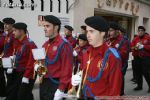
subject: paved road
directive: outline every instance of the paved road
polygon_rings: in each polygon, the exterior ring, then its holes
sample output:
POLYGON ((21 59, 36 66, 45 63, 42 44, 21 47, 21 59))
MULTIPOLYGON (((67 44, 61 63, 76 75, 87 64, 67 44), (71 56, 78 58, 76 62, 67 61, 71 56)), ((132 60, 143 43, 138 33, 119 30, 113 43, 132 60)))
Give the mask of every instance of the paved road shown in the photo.
MULTIPOLYGON (((150 93, 147 93, 148 87, 145 81, 145 78, 144 81, 143 86, 143 90, 139 91, 135 91, 132 89, 136 87, 136 84, 132 84, 134 83, 130 81, 132 77, 132 70, 128 70, 126 74, 125 87, 125 94, 131 96, 150 96, 150 93)), ((35 100, 40 100, 39 97, 39 91, 38 84, 36 84, 34 90, 33 91, 35 100)), ((0 100, 4 100, 5 99, 1 99, 0 97, 0 100)), ((141 100, 143 100, 142 98, 141 100)))

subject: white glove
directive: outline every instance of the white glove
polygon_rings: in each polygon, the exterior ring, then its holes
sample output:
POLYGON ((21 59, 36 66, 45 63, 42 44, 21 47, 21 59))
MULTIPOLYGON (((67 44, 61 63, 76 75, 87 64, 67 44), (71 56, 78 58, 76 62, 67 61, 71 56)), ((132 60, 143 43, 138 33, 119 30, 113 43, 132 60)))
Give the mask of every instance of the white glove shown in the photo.
POLYGON ((73 86, 78 86, 81 82, 81 78, 82 80, 81 76, 81 72, 77 73, 77 74, 72 76, 71 82, 73 86))
POLYGON ((140 44, 139 41, 136 45, 137 49, 140 44))
POLYGON ((12 68, 8 68, 10 69, 7 69, 7 74, 12 74, 13 73, 13 69, 12 68))
POLYGON ((63 96, 64 94, 65 96, 64 92, 63 92, 58 89, 57 89, 54 96, 54 100, 62 100, 63 96))
POLYGON ((144 48, 144 45, 140 43, 137 43, 136 46, 139 50, 144 48))
POLYGON ((116 44, 115 47, 118 48, 119 46, 119 44, 116 44))
POLYGON ((141 43, 138 47, 139 50, 144 48, 144 45, 142 44, 141 43))
POLYGON ((23 77, 22 79, 22 83, 30 84, 29 83, 29 78, 23 77))
POLYGON ((76 56, 78 55, 76 51, 74 49, 73 54, 73 56, 77 57, 76 56))
POLYGON ((10 56, 10 57, 13 61, 14 56, 10 56))
POLYGON ((35 64, 34 69, 36 72, 40 66, 39 64, 35 64))

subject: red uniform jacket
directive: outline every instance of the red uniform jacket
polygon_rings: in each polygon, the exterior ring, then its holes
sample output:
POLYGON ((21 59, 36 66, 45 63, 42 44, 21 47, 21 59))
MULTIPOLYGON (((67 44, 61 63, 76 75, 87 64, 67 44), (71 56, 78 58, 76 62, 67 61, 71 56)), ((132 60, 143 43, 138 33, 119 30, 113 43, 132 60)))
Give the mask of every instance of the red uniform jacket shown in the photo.
MULTIPOLYGON (((48 78, 49 74, 52 78, 58 78, 59 80, 59 87, 57 87, 61 90, 64 90, 69 87, 68 86, 72 76, 73 58, 72 53, 72 49, 69 43, 66 43, 65 43, 62 48, 60 52, 60 56, 59 54, 58 59, 54 64, 50 64, 46 67, 48 68, 48 73, 43 77, 48 78)), ((56 55, 57 51, 60 46, 64 41, 60 36, 59 34, 54 40, 50 42, 50 40, 46 41, 43 46, 47 52, 46 53, 47 58, 48 56, 48 60, 53 60, 56 55), (49 43, 50 45, 48 48, 49 43)), ((67 42, 67 40, 65 41, 67 42)))
POLYGON ((5 39, 4 48, 4 56, 2 57, 8 57, 13 55, 14 50, 14 46, 16 39, 15 40, 14 35, 11 31, 11 33, 8 33, 5 39))
POLYGON ((131 44, 132 52, 140 57, 150 57, 150 36, 145 34, 143 37, 140 37, 138 36, 134 38, 131 44), (137 43, 138 43, 141 42, 144 46, 145 47, 141 50, 136 50, 135 47, 137 43))
POLYGON ((16 72, 23 72, 23 76, 27 78, 33 79, 34 77, 33 78, 34 74, 33 76, 34 72, 34 63, 35 61, 32 54, 32 49, 37 48, 34 42, 28 39, 26 35, 21 42, 20 40, 19 42, 19 39, 16 45, 15 43, 15 53, 16 57, 15 62, 16 62, 15 64, 16 68, 16 72))
POLYGON ((76 39, 71 36, 66 36, 66 38, 72 47, 73 48, 77 47, 76 46, 76 42, 77 43, 76 39))
POLYGON ((136 46, 134 41, 136 40, 133 40, 137 37, 135 37, 131 42, 131 48, 132 56, 134 57, 138 57, 138 52, 139 51, 135 50, 135 46, 136 46))
MULTIPOLYGON (((115 58, 115 57, 111 52, 108 57, 107 62, 101 77, 100 79, 93 83, 92 83, 87 80, 85 82, 86 85, 89 86, 92 92, 95 96, 118 96, 120 95, 122 80, 121 63, 121 61, 115 58)), ((93 78, 97 76, 98 72, 99 72, 101 67, 101 63, 104 57, 104 55, 106 51, 109 47, 105 44, 104 44, 99 47, 96 48, 90 47, 84 55, 82 61, 81 66, 83 66, 83 70, 84 72, 83 76, 85 76, 85 71, 86 71, 89 60, 89 58, 91 59, 88 72, 87 71, 87 75, 93 78), (90 56, 91 54, 91 58, 90 56)), ((90 95, 88 91, 86 91, 87 96, 90 97, 90 95)))
POLYGON ((75 49, 75 50, 77 53, 78 54, 77 57, 78 62, 81 63, 81 58, 82 60, 83 53, 85 53, 89 46, 90 45, 86 45, 82 47, 80 47, 80 46, 75 49))
MULTIPOLYGON (((82 47, 80 47, 80 46, 75 49, 75 50, 77 53, 78 54, 76 58, 74 59, 79 63, 81 63, 83 56, 82 58, 83 55, 87 50, 89 46, 90 45, 86 45, 82 47)), ((80 69, 82 69, 81 67, 80 69)))
POLYGON ((2 53, 4 49, 4 45, 5 37, 4 33, 0 33, 0 55, 2 53))
MULTIPOLYGON (((126 40, 125 39, 122 45, 121 45, 119 50, 118 51, 121 57, 122 63, 122 68, 128 59, 130 48, 130 43, 126 40)), ((123 35, 119 35, 115 38, 111 39, 107 41, 107 45, 109 46, 117 49, 116 46, 119 45, 120 41, 123 39, 123 35)))

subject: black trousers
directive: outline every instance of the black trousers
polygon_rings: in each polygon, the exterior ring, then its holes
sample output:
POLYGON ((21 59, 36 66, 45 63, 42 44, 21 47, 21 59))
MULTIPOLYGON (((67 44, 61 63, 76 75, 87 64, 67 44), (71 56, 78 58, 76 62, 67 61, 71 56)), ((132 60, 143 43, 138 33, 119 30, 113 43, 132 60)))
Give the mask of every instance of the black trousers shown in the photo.
POLYGON ((3 67, 0 65, 0 97, 6 97, 6 82, 5 78, 4 71, 3 67))
POLYGON ((8 74, 7 76, 9 79, 7 86, 7 95, 6 100, 34 100, 32 92, 35 80, 31 80, 30 78, 29 83, 30 84, 22 83, 22 81, 23 73, 13 72, 13 74, 8 74))
POLYGON ((125 82, 125 76, 123 76, 122 82, 121 93, 120 94, 121 96, 124 95, 125 82))
POLYGON ((123 78, 122 76, 122 82, 121 93, 120 94, 121 96, 124 95, 125 82, 125 76, 128 66, 128 60, 126 64, 124 67, 125 67, 123 71, 122 69, 123 78))
POLYGON ((137 58, 136 59, 136 68, 137 66, 136 71, 137 72, 136 75, 137 85, 140 87, 142 87, 143 83, 143 75, 150 89, 150 57, 139 57, 137 58))
POLYGON ((132 61, 132 67, 133 75, 133 79, 137 79, 135 78, 137 73, 136 68, 137 68, 136 65, 136 60, 135 57, 132 61))
MULTIPOLYGON (((54 95, 58 87, 58 84, 54 84, 50 79, 46 78, 45 77, 40 85, 40 100, 53 100, 54 99, 54 95)), ((54 79, 57 80, 59 79, 54 79)))

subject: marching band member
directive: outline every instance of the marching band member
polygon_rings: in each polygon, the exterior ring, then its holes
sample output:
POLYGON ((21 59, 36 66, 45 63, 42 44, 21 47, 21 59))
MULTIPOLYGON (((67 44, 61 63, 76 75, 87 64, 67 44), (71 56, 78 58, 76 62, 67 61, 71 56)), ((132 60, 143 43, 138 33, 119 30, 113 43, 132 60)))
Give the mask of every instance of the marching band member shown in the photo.
POLYGON ((77 74, 72 76, 72 85, 75 86, 79 85, 80 83, 82 86, 82 93, 84 97, 84 99, 90 99, 88 98, 95 99, 96 99, 97 96, 119 96, 121 91, 122 78, 121 65, 120 57, 117 51, 113 48, 109 48, 105 42, 104 43, 104 38, 107 33, 109 26, 106 20, 99 16, 91 16, 93 17, 88 17, 85 21, 85 22, 87 25, 87 37, 88 41, 91 46, 89 48, 86 53, 84 53, 81 63, 81 65, 83 68, 83 76, 81 79, 81 75, 77 73, 77 74))
POLYGON ((36 48, 36 46, 34 42, 30 40, 27 36, 27 25, 25 23, 21 23, 21 22, 19 23, 15 23, 13 26, 13 30, 14 38, 15 38, 17 42, 15 42, 14 47, 13 64, 14 62, 13 71, 13 78, 12 82, 10 86, 11 90, 7 99, 8 100, 34 100, 33 96, 32 91, 34 84, 35 81, 34 76, 34 60, 32 54, 32 49, 36 48))
MULTIPOLYGON (((44 25, 45 37, 50 38, 43 44, 43 48, 45 48, 46 52, 46 57, 43 63, 44 63, 44 65, 47 69, 48 70, 46 74, 46 75, 43 76, 42 82, 40 85, 40 100, 60 100, 62 99, 65 92, 66 91, 71 80, 72 71, 73 63, 72 48, 70 44, 65 38, 61 38, 61 37, 59 34, 61 24, 60 20, 56 17, 52 15, 48 15, 44 16, 44 25)), ((39 64, 35 64, 35 71, 39 71, 37 70, 41 67, 40 66, 39 64)))
POLYGON ((64 30, 66 37, 66 38, 71 45, 73 49, 76 47, 76 40, 72 35, 73 28, 71 26, 67 25, 64 26, 65 29, 64 30))
POLYGON ((1 79, 0 86, 0 97, 5 97, 6 95, 6 83, 4 73, 4 69, 2 65, 2 55, 4 48, 4 43, 6 35, 4 32, 4 25, 0 20, 0 81, 1 79))
POLYGON ((149 89, 148 88, 148 93, 150 93, 150 66, 149 68, 150 64, 150 36, 145 33, 146 29, 142 26, 139 26, 138 29, 138 36, 137 36, 132 40, 131 47, 132 51, 134 55, 136 54, 135 58, 136 64, 136 75, 137 87, 133 89, 136 91, 138 90, 142 90, 143 83, 143 79, 142 77, 143 75, 148 85, 149 89))
MULTIPOLYGON (((4 31, 6 35, 4 43, 4 47, 3 51, 1 55, 2 55, 2 60, 5 59, 12 59, 14 49, 14 45, 16 40, 14 37, 13 30, 13 25, 15 22, 16 21, 12 18, 8 17, 3 19, 4 27, 4 31)), ((7 79, 6 92, 6 99, 8 100, 12 100, 10 96, 9 98, 11 91, 11 86, 13 82, 13 69, 11 65, 7 66, 6 66, 3 64, 3 67, 5 71, 7 79)), ((5 61, 2 63, 8 63, 8 61, 5 61)))
MULTIPOLYGON (((125 35, 121 34, 120 33, 120 28, 118 24, 114 22, 110 22, 109 25, 109 29, 108 33, 109 39, 107 42, 108 46, 112 47, 117 49, 121 57, 122 62, 122 66, 121 69, 123 73, 123 75, 124 77, 128 66, 128 61, 130 49, 130 43, 128 39, 125 35)), ((123 76, 122 88, 121 95, 124 95, 124 78, 123 76)))

